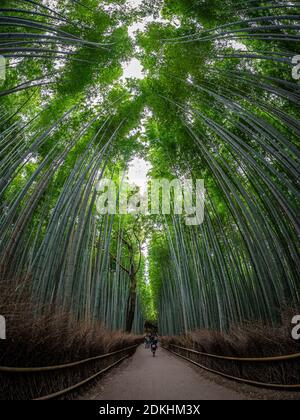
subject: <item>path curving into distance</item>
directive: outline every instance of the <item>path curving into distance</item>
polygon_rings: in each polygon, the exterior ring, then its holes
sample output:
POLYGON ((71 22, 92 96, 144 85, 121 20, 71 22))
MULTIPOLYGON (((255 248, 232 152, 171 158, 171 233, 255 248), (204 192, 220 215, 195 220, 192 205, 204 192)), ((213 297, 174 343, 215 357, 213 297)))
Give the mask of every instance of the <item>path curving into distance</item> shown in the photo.
POLYGON ((204 377, 201 369, 181 359, 161 348, 158 349, 157 356, 154 358, 149 350, 144 349, 141 345, 133 357, 127 360, 120 366, 115 369, 103 379, 99 383, 89 394, 85 395, 83 399, 96 400, 176 400, 180 401, 185 400, 242 400, 247 398, 233 390, 217 384, 204 377))

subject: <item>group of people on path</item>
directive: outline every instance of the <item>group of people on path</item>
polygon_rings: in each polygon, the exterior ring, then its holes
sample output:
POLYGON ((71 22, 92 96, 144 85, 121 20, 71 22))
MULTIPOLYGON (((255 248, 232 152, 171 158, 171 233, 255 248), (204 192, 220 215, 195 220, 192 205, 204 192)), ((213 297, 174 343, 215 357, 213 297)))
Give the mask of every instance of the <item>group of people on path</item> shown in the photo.
POLYGON ((156 333, 150 333, 145 336, 145 348, 147 349, 151 349, 151 351, 154 357, 155 357, 156 352, 158 347, 158 334, 156 333))

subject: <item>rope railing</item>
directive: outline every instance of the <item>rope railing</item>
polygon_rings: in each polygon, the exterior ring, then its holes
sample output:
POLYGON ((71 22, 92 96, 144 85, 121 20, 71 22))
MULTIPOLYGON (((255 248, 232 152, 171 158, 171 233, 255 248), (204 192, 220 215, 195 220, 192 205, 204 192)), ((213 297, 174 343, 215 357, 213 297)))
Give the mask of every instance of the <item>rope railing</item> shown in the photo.
POLYGON ((128 355, 123 357, 114 363, 109 366, 86 379, 76 384, 64 389, 54 393, 41 397, 34 399, 34 401, 42 401, 51 400, 65 395, 87 384, 101 375, 105 373, 111 369, 116 366, 129 357, 128 355))
POLYGON ((179 346, 172 344, 170 344, 167 346, 177 348, 183 350, 199 355, 222 360, 225 360, 241 362, 261 362, 263 363, 268 362, 272 362, 290 360, 300 359, 300 353, 299 353, 288 355, 272 357, 250 358, 245 358, 228 356, 224 356, 206 353, 204 352, 199 352, 195 350, 179 346))
POLYGON ((295 360, 300 358, 300 354, 289 355, 285 356, 272 357, 262 358, 242 358, 221 356, 198 352, 194 350, 170 344, 162 347, 175 355, 182 358, 204 370, 223 377, 232 380, 254 386, 258 387, 282 390, 296 391, 300 390, 300 384, 283 384, 267 383, 248 379, 234 376, 225 373, 208 367, 193 360, 177 352, 170 349, 172 347, 196 354, 202 356, 207 356, 214 359, 234 361, 241 362, 275 362, 287 360, 295 360))
POLYGON ((52 366, 38 367, 0 367, 0 373, 25 374, 44 373, 64 370, 69 368, 78 367, 87 363, 101 360, 116 356, 116 355, 120 354, 121 356, 118 360, 107 366, 96 373, 85 379, 75 384, 63 389, 53 393, 32 399, 35 401, 42 401, 49 400, 63 396, 89 383, 119 364, 126 359, 131 356, 131 351, 133 351, 140 345, 138 344, 135 345, 118 350, 117 351, 94 357, 70 363, 52 366), (128 353, 124 357, 123 353, 128 353))
POLYGON ((79 366, 86 363, 103 359, 119 354, 123 352, 132 350, 138 347, 138 345, 134 345, 114 352, 94 357, 71 363, 53 366, 41 367, 6 367, 0 366, 0 372, 13 373, 39 373, 52 371, 65 369, 79 366))

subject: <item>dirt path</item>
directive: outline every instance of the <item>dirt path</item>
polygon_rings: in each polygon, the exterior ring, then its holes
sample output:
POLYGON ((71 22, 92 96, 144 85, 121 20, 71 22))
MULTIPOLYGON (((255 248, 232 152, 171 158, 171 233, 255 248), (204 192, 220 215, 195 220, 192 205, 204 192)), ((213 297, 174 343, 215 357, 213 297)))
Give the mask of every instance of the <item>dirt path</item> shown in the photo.
POLYGON ((85 399, 100 400, 189 400, 241 400, 246 398, 244 396, 230 389, 214 383, 203 377, 200 369, 160 348, 158 349, 157 357, 153 358, 150 351, 140 347, 134 356, 115 369, 105 378, 100 381, 99 385, 83 398, 85 399))

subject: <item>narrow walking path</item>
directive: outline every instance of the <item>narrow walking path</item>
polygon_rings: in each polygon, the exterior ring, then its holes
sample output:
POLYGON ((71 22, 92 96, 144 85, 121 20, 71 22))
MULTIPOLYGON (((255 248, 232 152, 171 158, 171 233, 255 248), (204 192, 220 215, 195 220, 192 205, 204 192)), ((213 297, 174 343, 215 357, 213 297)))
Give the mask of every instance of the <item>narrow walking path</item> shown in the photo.
POLYGON ((100 381, 99 385, 88 395, 83 399, 104 400, 195 400, 241 400, 246 398, 244 396, 232 390, 217 384, 203 377, 201 370, 187 362, 178 358, 165 350, 159 348, 157 357, 153 358, 150 351, 140 347, 134 356, 112 371, 107 377, 100 381))

